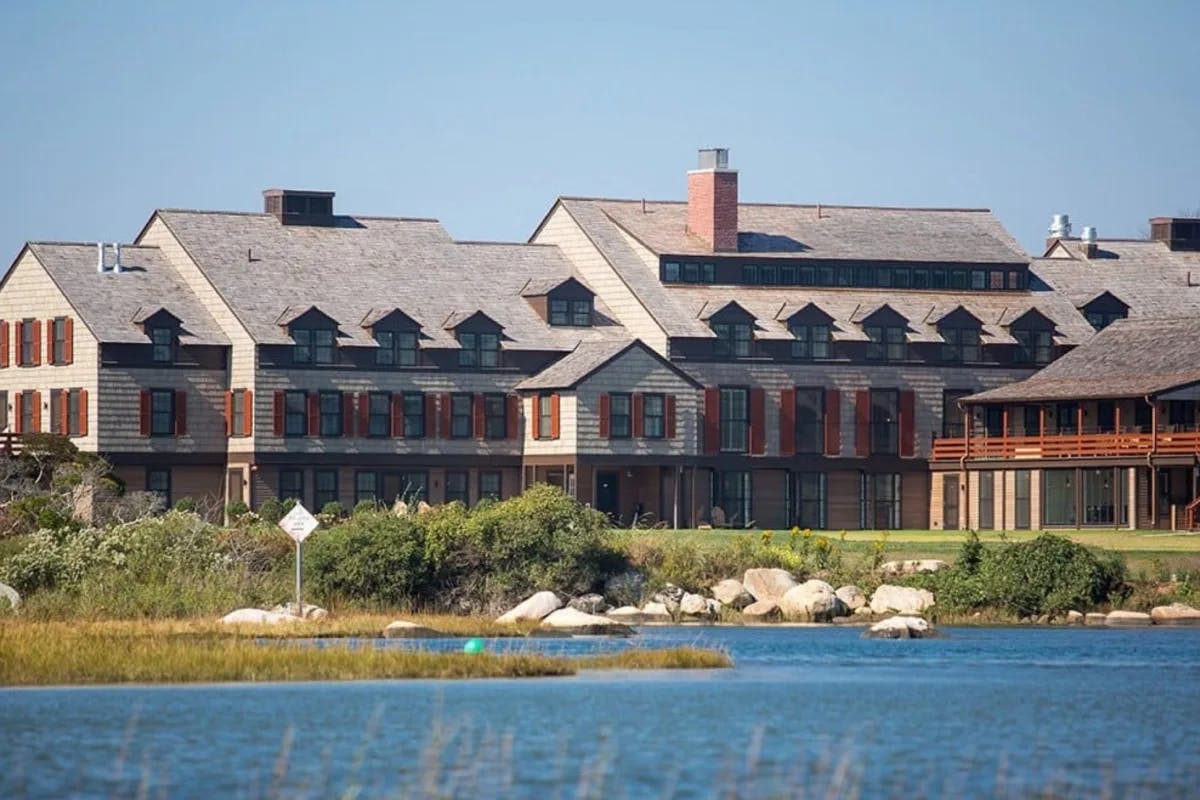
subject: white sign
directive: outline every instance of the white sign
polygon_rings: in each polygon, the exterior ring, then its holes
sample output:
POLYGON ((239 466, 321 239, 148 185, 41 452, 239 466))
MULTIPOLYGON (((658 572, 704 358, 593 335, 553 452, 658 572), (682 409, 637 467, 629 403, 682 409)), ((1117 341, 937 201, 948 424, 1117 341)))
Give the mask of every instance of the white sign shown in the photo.
POLYGON ((298 543, 303 542, 319 525, 318 521, 302 504, 298 503, 277 524, 298 543))

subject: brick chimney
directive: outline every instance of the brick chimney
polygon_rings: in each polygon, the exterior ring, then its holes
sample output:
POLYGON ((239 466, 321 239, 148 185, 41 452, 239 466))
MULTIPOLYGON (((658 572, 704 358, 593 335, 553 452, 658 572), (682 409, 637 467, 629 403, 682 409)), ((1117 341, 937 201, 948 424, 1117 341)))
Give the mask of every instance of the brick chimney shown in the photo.
POLYGON ((687 231, 705 241, 715 251, 736 252, 738 248, 738 171, 728 168, 728 150, 724 148, 700 149, 697 169, 688 172, 688 190, 687 231))

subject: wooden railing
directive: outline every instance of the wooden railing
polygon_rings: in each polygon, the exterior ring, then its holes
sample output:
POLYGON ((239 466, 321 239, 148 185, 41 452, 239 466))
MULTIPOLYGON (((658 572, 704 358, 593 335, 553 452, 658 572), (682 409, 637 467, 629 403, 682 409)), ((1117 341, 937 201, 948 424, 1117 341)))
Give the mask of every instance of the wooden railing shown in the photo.
POLYGON ((21 435, 8 431, 4 431, 0 433, 0 456, 6 456, 10 457, 19 454, 23 448, 23 443, 21 435))
POLYGON ((1144 456, 1152 453, 1156 455, 1200 455, 1200 430, 1179 431, 1063 434, 1050 434, 1042 436, 977 436, 934 439, 931 456, 932 461, 969 460, 1005 460, 1144 456))
POLYGON ((1185 507, 1185 530, 1195 530, 1200 529, 1200 496, 1198 496, 1185 507))

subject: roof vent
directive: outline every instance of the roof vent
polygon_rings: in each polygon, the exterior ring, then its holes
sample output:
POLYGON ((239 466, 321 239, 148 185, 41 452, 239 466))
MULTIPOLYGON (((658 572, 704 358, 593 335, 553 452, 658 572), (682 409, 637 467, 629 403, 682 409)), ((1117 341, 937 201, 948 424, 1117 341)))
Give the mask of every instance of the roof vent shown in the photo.
POLYGON ((97 242, 97 272, 102 273, 106 272, 104 260, 104 242, 97 242))
POLYGON ((1054 214, 1048 231, 1049 237, 1056 239, 1069 238, 1071 230, 1071 225, 1068 214, 1054 214))
POLYGON ((698 169, 704 170, 715 169, 728 169, 728 148, 707 148, 698 150, 698 169))
POLYGON ((1097 240, 1097 229, 1093 226, 1085 226, 1082 230, 1081 237, 1081 241, 1086 244, 1096 244, 1097 240))

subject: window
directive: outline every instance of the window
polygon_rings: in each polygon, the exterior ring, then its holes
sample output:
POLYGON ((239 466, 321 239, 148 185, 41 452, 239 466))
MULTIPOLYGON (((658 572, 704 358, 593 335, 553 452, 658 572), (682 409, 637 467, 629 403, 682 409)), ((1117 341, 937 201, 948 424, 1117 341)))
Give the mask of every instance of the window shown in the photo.
POLYGON ((485 424, 485 437, 489 439, 503 439, 507 437, 507 397, 502 394, 486 394, 484 400, 485 424))
POLYGON ((698 264, 694 263, 685 263, 683 266, 683 282, 699 282, 700 278, 700 269, 698 264))
POLYGON ((66 364, 66 336, 67 322, 65 318, 57 318, 52 321, 52 347, 50 355, 50 360, 52 364, 66 364))
POLYGON ((552 438, 553 430, 553 400, 551 395, 547 394, 537 396, 538 434, 538 439, 548 439, 552 438))
POLYGON ((664 262, 663 269, 663 282, 678 282, 680 279, 680 266, 678 262, 664 262))
POLYGON ((334 330, 327 328, 296 328, 291 331, 294 342, 293 351, 293 362, 297 364, 334 364, 334 330))
POLYGON ((34 424, 37 401, 35 392, 31 390, 21 391, 21 418, 20 420, 22 433, 36 433, 37 431, 34 424))
POLYGON ((445 503, 458 502, 468 506, 469 503, 468 488, 468 473, 464 471, 447 471, 445 474, 445 503))
POLYGON ((995 473, 991 471, 980 471, 978 497, 979 508, 978 519, 978 528, 982 530, 994 530, 995 496, 995 473))
POLYGON ((49 394, 50 402, 50 425, 49 432, 56 434, 66 434, 63 426, 62 403, 62 390, 58 389, 52 389, 49 394))
POLYGON ((1076 502, 1076 471, 1072 469, 1043 470, 1043 524, 1049 526, 1073 526, 1077 525, 1076 502))
POLYGON ((405 438, 423 438, 426 430, 425 407, 425 397, 423 393, 405 393, 402 398, 403 410, 403 434, 405 438))
POLYGON ((151 424, 150 435, 155 436, 170 436, 175 434, 175 392, 171 390, 152 390, 150 394, 151 406, 151 424))
POLYGON ((379 501, 378 480, 378 474, 373 471, 358 471, 355 475, 355 496, 354 500, 356 507, 359 503, 366 502, 376 503, 379 501))
POLYGON ((417 333, 409 331, 378 331, 375 335, 378 345, 376 353, 376 364, 382 366, 397 366, 408 367, 417 365, 418 345, 417 333))
POLYGON ((35 346, 34 325, 35 320, 29 319, 24 319, 20 326, 21 334, 21 345, 19 366, 29 366, 33 365, 34 350, 35 346))
POLYGON ((712 506, 721 508, 727 524, 732 527, 744 527, 752 522, 752 492, 751 473, 747 471, 714 472, 714 480, 712 506))
POLYGON ((246 429, 245 422, 247 409, 246 408, 246 399, 245 390, 236 390, 231 392, 230 397, 230 423, 231 435, 237 437, 244 436, 246 429))
POLYGON ((796 396, 795 419, 795 451, 800 454, 821 454, 824 450, 824 410, 825 391, 820 388, 798 388, 794 391, 796 396))
POLYGON ((456 438, 469 438, 472 434, 472 396, 468 394, 456 394, 451 396, 451 437, 456 438))
POLYGON ((895 390, 871 390, 869 394, 870 410, 869 424, 870 430, 870 454, 883 454, 894 455, 898 453, 899 430, 898 410, 899 392, 895 390))
POLYGON ((422 472, 400 472, 397 476, 400 492, 399 498, 407 502, 410 506, 428 498, 428 473, 422 472))
POLYGON ((958 406, 958 400, 972 393, 970 390, 954 389, 943 390, 942 419, 942 436, 949 438, 961 438, 965 436, 965 427, 963 419, 963 413, 958 406))
POLYGON ((1056 432, 1060 434, 1076 434, 1080 432, 1078 429, 1078 405, 1075 403, 1058 403, 1055 407, 1056 432))
POLYGON ((459 365, 463 367, 496 368, 499 364, 499 335, 495 333, 471 333, 465 332, 459 334, 460 350, 459 355, 459 365))
POLYGON ((802 472, 796 474, 796 501, 795 524, 801 528, 812 529, 823 529, 827 527, 827 483, 826 474, 822 472, 802 472))
POLYGON ((370 392, 368 400, 368 429, 366 433, 369 437, 381 438, 389 436, 391 431, 390 411, 391 407, 391 394, 384 392, 370 392))
POLYGON ((152 360, 156 363, 169 363, 173 361, 175 336, 174 331, 168 327, 151 327, 150 336, 152 344, 152 360))
POLYGON ((303 471, 296 469, 280 469, 279 474, 279 500, 295 499, 298 503, 303 501, 303 471))
POLYGON ((1000 437, 1004 435, 1004 410, 1002 406, 994 405, 985 406, 984 413, 984 429, 986 437, 1000 437))
POLYGON ((745 453, 748 449, 749 435, 749 390, 744 388, 720 388, 719 407, 720 448, 721 452, 745 453))
POLYGON ((642 405, 643 416, 642 425, 642 432, 645 439, 660 439, 665 437, 665 397, 661 394, 644 394, 642 405))
POLYGON ((343 420, 342 393, 335 391, 321 391, 319 395, 320 425, 320 436, 325 437, 335 437, 343 435, 343 420))
POLYGON ((1041 434, 1041 407, 1036 405, 1025 405, 1023 408, 1023 414, 1024 436, 1037 436, 1041 434))
POLYGON ((9 424, 8 413, 8 391, 0 391, 0 431, 6 430, 9 424))
POLYGON ((751 354, 751 326, 747 323, 713 323, 711 327, 717 337, 714 343, 714 355, 721 358, 748 358, 751 354))
POLYGON ((314 471, 314 505, 316 510, 321 511, 327 504, 339 501, 338 472, 333 469, 323 469, 314 471))
POLYGON ((158 495, 161 499, 163 507, 169 507, 171 503, 171 474, 169 468, 148 468, 146 474, 146 491, 158 495))
POLYGON ((831 332, 828 324, 793 324, 789 329, 795 340, 792 344, 792 357, 799 359, 826 359, 830 357, 831 347, 831 332))
POLYGON ((1127 310, 1094 310, 1090 309, 1085 311, 1085 316, 1088 322, 1097 331, 1101 330, 1116 321, 1127 318, 1127 310))
POLYGON ((308 430, 306 393, 302 391, 286 391, 285 396, 285 437, 305 436, 308 430))
POLYGON ((1022 530, 1031 528, 1031 470, 1015 470, 1014 475, 1014 492, 1015 502, 1014 525, 1016 529, 1022 530))
POLYGON ((747 264, 742 266, 742 283, 748 285, 754 285, 759 283, 759 273, 757 265, 747 264))
POLYGON ((900 512, 901 491, 900 486, 901 474, 889 473, 871 475, 872 516, 870 523, 870 527, 881 530, 895 530, 901 527, 900 512))
POLYGON ((549 321, 552 326, 564 326, 585 327, 591 325, 593 304, 591 299, 549 299, 549 321))
POLYGON ((776 265, 770 264, 760 266, 759 282, 763 285, 778 285, 778 270, 776 265))
POLYGON ((907 359, 907 347, 905 326, 864 326, 864 330, 870 341, 867 347, 867 359, 873 361, 901 361, 907 359))
POLYGON ((631 395, 623 394, 610 394, 609 417, 609 438, 629 438, 632 434, 632 418, 631 395))
POLYGON ((1047 330, 1016 329, 1010 332, 1017 342, 1017 346, 1013 361, 1020 363, 1047 364, 1051 360, 1052 348, 1052 333, 1047 330))
POLYGON ((1082 483, 1083 525, 1102 525, 1109 526, 1128 524, 1127 485, 1123 468, 1100 468, 1098 469, 1082 469, 1082 483))
POLYGON ((942 359, 947 362, 962 363, 978 363, 981 359, 980 329, 976 327, 943 327, 940 332, 944 340, 942 347, 942 359))
POLYGON ((1167 402, 1166 415, 1169 426, 1169 430, 1178 432, 1183 431, 1190 431, 1195 428, 1196 418, 1196 406, 1193 401, 1171 400, 1167 402))
POLYGON ((497 471, 484 471, 479 473, 479 500, 493 500, 498 501, 501 497, 501 473, 497 471))

